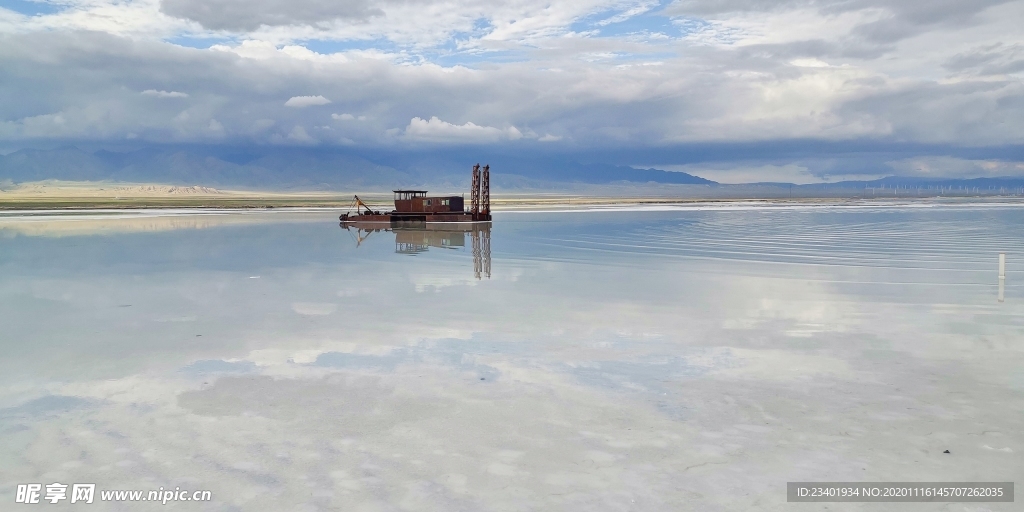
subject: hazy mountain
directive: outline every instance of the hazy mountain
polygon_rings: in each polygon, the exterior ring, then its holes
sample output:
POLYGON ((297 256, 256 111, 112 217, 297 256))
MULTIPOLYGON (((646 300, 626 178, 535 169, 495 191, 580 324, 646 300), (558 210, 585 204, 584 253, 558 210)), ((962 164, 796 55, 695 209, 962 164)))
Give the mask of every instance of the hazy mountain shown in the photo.
MULTIPOLYGON (((449 156, 423 155, 419 156, 378 154, 366 157, 335 150, 313 150, 301 148, 267 148, 234 151, 221 148, 146 148, 128 152, 98 151, 91 153, 72 146, 51 150, 25 149, 0 157, 0 181, 22 182, 49 179, 72 180, 103 180, 259 188, 327 189, 352 188, 387 188, 433 184, 468 185, 471 165, 478 162, 449 156)), ((715 182, 680 172, 634 168, 609 164, 546 160, 529 161, 506 157, 492 162, 492 180, 496 186, 507 188, 540 188, 557 183, 602 184, 620 182, 711 185, 715 182)))
POLYGON ((115 169, 102 158, 74 147, 65 147, 51 150, 23 149, 0 158, 0 180, 10 180, 15 182, 34 181, 48 179, 81 180, 112 179, 111 173, 115 169))
POLYGON ((607 163, 587 163, 556 157, 537 158, 503 154, 477 154, 458 151, 427 153, 380 152, 359 154, 336 149, 261 147, 236 149, 217 147, 166 147, 156 146, 124 152, 102 151, 89 152, 72 146, 49 150, 23 149, 0 157, 0 184, 52 179, 90 181, 154 182, 181 185, 197 185, 230 188, 293 190, 387 190, 399 187, 424 187, 433 190, 465 189, 469 186, 471 166, 476 162, 492 164, 492 185, 498 190, 580 190, 595 186, 622 185, 623 193, 649 194, 663 188, 664 193, 681 197, 870 197, 999 194, 1024 194, 1024 178, 1006 177, 962 179, 892 176, 872 181, 848 181, 799 185, 787 183, 756 183, 741 185, 724 185, 685 173, 651 169, 639 169, 607 163))
POLYGON ((955 189, 959 187, 965 189, 993 190, 1001 188, 1013 189, 1024 186, 1024 177, 995 177, 954 179, 950 178, 937 178, 890 176, 881 179, 866 181, 845 181, 832 183, 810 184, 800 186, 805 189, 836 187, 847 188, 886 188, 891 189, 895 187, 910 189, 932 190, 955 189))

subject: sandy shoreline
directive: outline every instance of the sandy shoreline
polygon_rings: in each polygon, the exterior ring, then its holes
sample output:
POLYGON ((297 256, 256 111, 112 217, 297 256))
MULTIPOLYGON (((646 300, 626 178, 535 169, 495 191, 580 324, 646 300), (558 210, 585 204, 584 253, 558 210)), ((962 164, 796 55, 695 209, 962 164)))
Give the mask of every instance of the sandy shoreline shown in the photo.
MULTIPOLYGON (((347 206, 295 205, 277 208, 263 207, 183 206, 159 206, 105 207, 100 205, 67 207, 0 208, 0 238, 15 236, 57 237, 189 230, 248 225, 336 221, 338 211, 350 211, 347 206)), ((920 200, 799 200, 681 200, 618 198, 586 198, 582 200, 566 198, 517 198, 494 204, 496 213, 519 215, 543 213, 583 214, 591 212, 715 211, 773 209, 851 209, 959 207, 1021 207, 1024 202, 988 199, 982 201, 920 200)))
MULTIPOLYGON (((155 184, 43 181, 0 187, 0 211, 23 210, 156 209, 170 208, 205 209, 347 208, 353 207, 353 195, 357 194, 373 208, 387 209, 392 205, 392 196, 389 192, 333 191, 286 192, 266 191, 223 190, 208 187, 155 184)), ((547 208, 610 207, 628 205, 671 205, 709 203, 836 204, 845 204, 866 201, 890 203, 929 200, 964 202, 983 198, 895 197, 886 198, 866 197, 800 197, 790 198, 768 197, 713 197, 673 196, 669 189, 662 195, 602 194, 596 191, 580 194, 557 192, 494 193, 491 199, 493 211, 540 207, 547 208)), ((1021 198, 1005 198, 986 196, 983 200, 1022 203, 1021 198)))

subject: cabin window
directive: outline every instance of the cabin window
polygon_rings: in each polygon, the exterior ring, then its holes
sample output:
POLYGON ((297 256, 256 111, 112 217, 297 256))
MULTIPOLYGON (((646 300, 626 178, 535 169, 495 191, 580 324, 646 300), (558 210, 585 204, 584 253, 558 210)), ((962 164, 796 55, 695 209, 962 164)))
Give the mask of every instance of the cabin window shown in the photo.
POLYGON ((449 200, 445 199, 446 200, 442 200, 442 205, 444 206, 448 206, 449 204, 449 200))
POLYGON ((431 200, 429 199, 426 200, 426 205, 429 206, 431 206, 431 200))

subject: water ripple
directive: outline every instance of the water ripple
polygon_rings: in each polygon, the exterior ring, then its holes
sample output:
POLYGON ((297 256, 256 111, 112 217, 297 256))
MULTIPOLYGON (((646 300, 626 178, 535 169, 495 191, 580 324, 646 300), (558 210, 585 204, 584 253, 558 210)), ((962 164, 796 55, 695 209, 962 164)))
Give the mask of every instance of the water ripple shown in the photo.
MULTIPOLYGON (((972 210, 960 208, 927 212, 891 209, 828 211, 733 211, 681 213, 675 222, 664 222, 636 229, 574 234, 541 242, 578 250, 732 260, 756 262, 957 272, 994 272, 998 252, 1024 255, 1024 233, 1019 229, 1024 221, 1024 209, 1017 208, 972 210)), ((1008 266, 1007 273, 1024 271, 1008 266)))

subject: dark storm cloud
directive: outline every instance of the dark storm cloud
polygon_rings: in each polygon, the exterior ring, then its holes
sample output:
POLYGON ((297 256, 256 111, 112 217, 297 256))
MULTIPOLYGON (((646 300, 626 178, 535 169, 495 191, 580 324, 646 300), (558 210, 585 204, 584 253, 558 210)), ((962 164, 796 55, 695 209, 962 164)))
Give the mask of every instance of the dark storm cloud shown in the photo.
POLYGON ((313 25, 331 22, 335 20, 363 21, 371 17, 383 15, 383 11, 370 0, 162 0, 161 11, 167 15, 199 22, 203 27, 213 30, 252 31, 262 26, 313 25))
POLYGON ((887 9, 898 17, 911 23, 924 24, 948 21, 964 21, 970 17, 994 5, 1007 3, 1013 0, 981 0, 970 2, 959 0, 937 0, 926 2, 911 0, 714 0, 678 0, 666 9, 666 14, 674 15, 689 14, 708 16, 742 12, 783 12, 798 9, 814 9, 828 15, 873 8, 887 9))
POLYGON ((1002 75, 1024 71, 1024 46, 1017 44, 1008 45, 1000 43, 975 48, 955 55, 944 63, 944 67, 955 72, 968 72, 980 75, 1002 75))
POLYGON ((974 1, 952 0, 919 1, 915 0, 785 0, 781 1, 763 0, 679 0, 665 10, 666 15, 711 17, 740 13, 776 13, 802 9, 814 10, 824 15, 832 15, 874 9, 887 13, 879 19, 863 23, 854 28, 852 35, 871 43, 885 45, 916 35, 936 26, 963 26, 973 23, 976 15, 992 6, 1008 3, 1013 0, 982 0, 974 1))
MULTIPOLYGON (((888 9, 894 14, 889 17, 862 25, 855 30, 853 34, 878 43, 891 43, 920 33, 928 28, 945 25, 959 27, 975 23, 974 17, 979 13, 993 6, 1006 3, 1012 0, 983 0, 973 1, 951 0, 939 0, 923 2, 908 0, 893 1, 863 0, 851 3, 865 9, 871 7, 888 9)), ((850 7, 844 3, 837 3, 836 9, 845 9, 850 7)))

